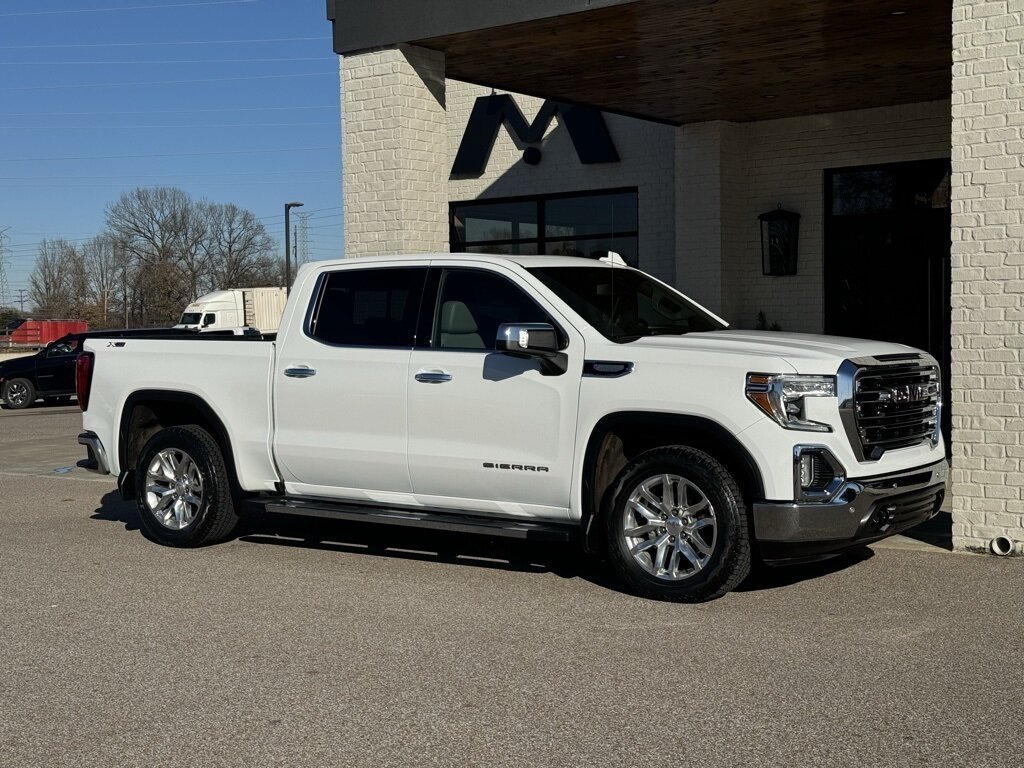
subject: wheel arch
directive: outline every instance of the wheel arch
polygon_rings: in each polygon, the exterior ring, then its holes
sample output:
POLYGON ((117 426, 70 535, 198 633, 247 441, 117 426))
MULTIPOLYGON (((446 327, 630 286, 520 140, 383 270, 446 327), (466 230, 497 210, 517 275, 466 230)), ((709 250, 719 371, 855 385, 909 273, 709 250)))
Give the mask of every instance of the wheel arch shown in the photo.
POLYGON ((590 552, 600 549, 600 525, 593 525, 594 520, 599 517, 608 491, 620 470, 637 455, 651 449, 673 445, 686 445, 706 452, 728 469, 736 479, 748 503, 764 497, 764 482, 759 468, 750 453, 732 432, 718 422, 702 416, 643 411, 621 411, 605 415, 592 427, 584 455, 581 483, 581 519, 585 546, 590 552))
POLYGON ((238 477, 230 437, 223 421, 208 403, 196 394, 186 392, 150 389, 136 391, 129 395, 122 407, 118 430, 118 459, 124 482, 120 483, 123 497, 134 496, 134 466, 143 448, 153 435, 167 427, 194 424, 207 430, 218 444, 231 480, 238 487, 238 477))

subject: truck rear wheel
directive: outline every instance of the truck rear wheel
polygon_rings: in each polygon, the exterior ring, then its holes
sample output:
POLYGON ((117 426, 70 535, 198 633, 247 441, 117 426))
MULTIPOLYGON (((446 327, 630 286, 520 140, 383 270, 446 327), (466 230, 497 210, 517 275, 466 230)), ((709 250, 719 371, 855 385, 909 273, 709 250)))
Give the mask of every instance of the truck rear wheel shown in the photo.
POLYGON ((188 425, 165 428, 151 438, 140 454, 136 467, 136 493, 141 525, 149 537, 164 545, 179 547, 195 547, 217 542, 227 537, 238 523, 231 483, 220 447, 210 434, 199 426, 188 425))
POLYGON ((699 602, 717 598, 738 586, 751 570, 750 534, 745 500, 735 479, 719 462, 704 452, 682 445, 647 450, 623 469, 613 484, 605 517, 609 556, 615 571, 636 594, 649 598, 681 602, 699 602))
POLYGON ((4 385, 3 389, 2 398, 4 403, 8 408, 15 409, 23 409, 32 405, 37 397, 31 381, 21 378, 17 378, 9 381, 4 385))

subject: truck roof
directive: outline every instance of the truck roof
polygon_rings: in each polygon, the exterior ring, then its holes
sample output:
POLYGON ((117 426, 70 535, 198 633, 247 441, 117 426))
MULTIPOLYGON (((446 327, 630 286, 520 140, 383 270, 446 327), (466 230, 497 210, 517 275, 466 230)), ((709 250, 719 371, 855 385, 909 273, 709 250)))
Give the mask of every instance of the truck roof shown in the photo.
MULTIPOLYGON (((398 254, 352 257, 312 262, 303 265, 303 269, 315 267, 336 266, 350 264, 383 262, 414 259, 436 259, 466 261, 492 264, 510 262, 526 268, 537 267, 587 267, 614 268, 610 263, 591 258, 572 256, 484 254, 467 253, 421 253, 417 254, 398 254)), ((628 267, 618 266, 619 269, 628 267)))

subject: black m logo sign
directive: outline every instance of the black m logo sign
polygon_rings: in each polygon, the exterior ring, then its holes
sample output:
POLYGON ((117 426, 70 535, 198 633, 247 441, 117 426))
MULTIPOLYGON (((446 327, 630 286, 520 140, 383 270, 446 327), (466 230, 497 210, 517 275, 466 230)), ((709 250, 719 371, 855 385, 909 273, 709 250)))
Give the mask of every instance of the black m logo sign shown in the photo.
MULTIPOLYGON (((518 144, 535 145, 541 141, 554 116, 558 114, 575 148, 581 164, 590 164, 616 162, 620 159, 601 112, 593 108, 546 100, 532 124, 528 124, 523 114, 510 95, 504 94, 478 97, 475 103, 451 171, 451 178, 476 178, 483 174, 500 128, 504 125, 518 144)), ((540 162, 541 152, 537 146, 527 146, 524 152, 524 162, 534 165, 540 162)))

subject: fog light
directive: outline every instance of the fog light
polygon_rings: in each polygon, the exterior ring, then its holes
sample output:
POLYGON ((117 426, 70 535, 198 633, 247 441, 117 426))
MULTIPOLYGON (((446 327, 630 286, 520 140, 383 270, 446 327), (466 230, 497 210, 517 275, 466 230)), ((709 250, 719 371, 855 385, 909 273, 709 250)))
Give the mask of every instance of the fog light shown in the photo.
POLYGON ((797 446, 794 450, 795 465, 794 470, 795 498, 799 501, 815 501, 826 502, 832 499, 845 482, 845 474, 840 464, 824 446, 797 446))

